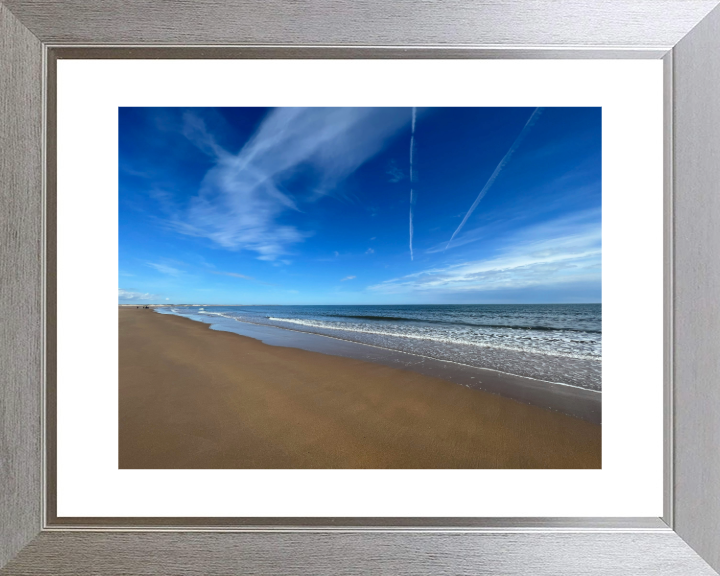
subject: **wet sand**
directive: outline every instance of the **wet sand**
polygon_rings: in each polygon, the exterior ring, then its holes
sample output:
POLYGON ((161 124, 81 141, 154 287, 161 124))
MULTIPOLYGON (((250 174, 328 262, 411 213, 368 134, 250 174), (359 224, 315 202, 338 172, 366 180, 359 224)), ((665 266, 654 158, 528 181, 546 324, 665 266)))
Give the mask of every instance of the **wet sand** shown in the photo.
POLYGON ((209 324, 212 329, 232 332, 275 346, 295 348, 337 356, 342 356, 411 371, 445 380, 468 387, 486 391, 529 404, 571 415, 599 425, 602 420, 602 394, 595 391, 462 364, 345 340, 338 338, 291 329, 236 321, 232 319, 207 315, 194 314, 187 316, 193 320, 209 324))
POLYGON ((593 423, 424 374, 379 363, 286 347, 273 346, 233 333, 210 330, 207 324, 143 309, 121 308, 119 314, 119 468, 599 468, 601 464, 601 427, 593 423))

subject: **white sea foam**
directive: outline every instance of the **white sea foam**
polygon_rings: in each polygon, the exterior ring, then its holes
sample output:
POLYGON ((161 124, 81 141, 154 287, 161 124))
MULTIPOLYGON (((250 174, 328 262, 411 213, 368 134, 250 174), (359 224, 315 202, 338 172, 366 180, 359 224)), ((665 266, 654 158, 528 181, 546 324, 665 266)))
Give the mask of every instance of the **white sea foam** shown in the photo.
POLYGON ((583 360, 601 361, 597 356, 558 352, 527 347, 516 347, 486 342, 482 342, 423 333, 416 329, 416 333, 404 333, 393 331, 369 329, 357 324, 343 323, 339 325, 333 325, 328 322, 270 317, 268 319, 272 321, 290 323, 315 328, 349 332, 355 332, 383 336, 432 341, 447 344, 469 345, 478 347, 538 354, 583 360))
POLYGON ((172 312, 219 324, 231 321, 320 335, 440 360, 600 391, 602 374, 601 349, 601 308, 593 305, 503 305, 493 306, 471 305, 446 306, 294 306, 272 307, 216 307, 212 311, 193 308, 173 308, 172 312))

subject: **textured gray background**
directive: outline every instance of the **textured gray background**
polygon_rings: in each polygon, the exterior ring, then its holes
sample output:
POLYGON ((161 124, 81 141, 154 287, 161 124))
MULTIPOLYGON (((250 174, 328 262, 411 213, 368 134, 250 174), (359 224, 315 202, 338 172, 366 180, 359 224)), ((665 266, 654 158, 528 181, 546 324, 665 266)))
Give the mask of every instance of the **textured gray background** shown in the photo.
POLYGON ((720 10, 716 9, 676 46, 673 57, 675 72, 674 108, 675 126, 674 132, 675 296, 675 503, 675 528, 678 534, 694 547, 716 570, 720 569, 720 10))
POLYGON ((293 0, 171 0, 5 0, 6 4, 25 25, 45 42, 95 44, 203 44, 382 45, 407 46, 411 45, 582 46, 655 46, 671 48, 718 3, 714 0, 579 0, 566 1, 546 0, 392 0, 293 0))
POLYGON ((40 507, 40 396, 42 376, 41 369, 41 247, 42 211, 41 116, 42 104, 40 87, 42 75, 40 42, 0 3, 0 567, 36 535, 41 526, 40 507))
POLYGON ((35 540, 8 565, 6 575, 29 576, 71 576, 95 574, 135 574, 140 575, 173 574, 202 574, 208 576, 232 574, 296 575, 450 575, 557 576, 561 575, 586 576, 712 576, 716 573, 672 533, 654 534, 333 534, 114 533, 45 533, 35 540))

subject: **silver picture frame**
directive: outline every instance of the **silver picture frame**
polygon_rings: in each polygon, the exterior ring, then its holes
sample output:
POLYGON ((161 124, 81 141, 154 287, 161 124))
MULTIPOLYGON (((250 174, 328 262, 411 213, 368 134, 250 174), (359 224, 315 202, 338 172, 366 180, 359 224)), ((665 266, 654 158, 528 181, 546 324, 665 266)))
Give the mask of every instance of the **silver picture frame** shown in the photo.
POLYGON ((209 0, 195 3, 139 0, 0 0, 0 401, 0 575, 171 574, 494 574, 711 575, 720 572, 720 307, 720 96, 720 0, 617 0, 600 3, 590 0, 458 0, 451 2, 313 1, 305 3, 251 0, 209 0), (640 58, 663 59, 665 84, 664 264, 665 268, 665 427, 664 512, 661 518, 171 518, 59 518, 55 506, 54 288, 55 260, 55 64, 61 58, 640 58))

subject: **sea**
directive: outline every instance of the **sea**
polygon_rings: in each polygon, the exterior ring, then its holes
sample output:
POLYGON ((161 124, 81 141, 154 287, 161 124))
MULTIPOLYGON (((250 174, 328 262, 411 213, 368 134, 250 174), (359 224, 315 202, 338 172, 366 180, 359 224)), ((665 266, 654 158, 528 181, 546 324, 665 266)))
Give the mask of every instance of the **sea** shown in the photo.
POLYGON ((273 306, 172 306, 157 310, 211 323, 216 319, 227 327, 229 322, 235 322, 273 327, 287 331, 310 333, 442 361, 481 368, 599 391, 601 387, 602 333, 602 304, 515 304, 511 305, 407 305, 273 306))

